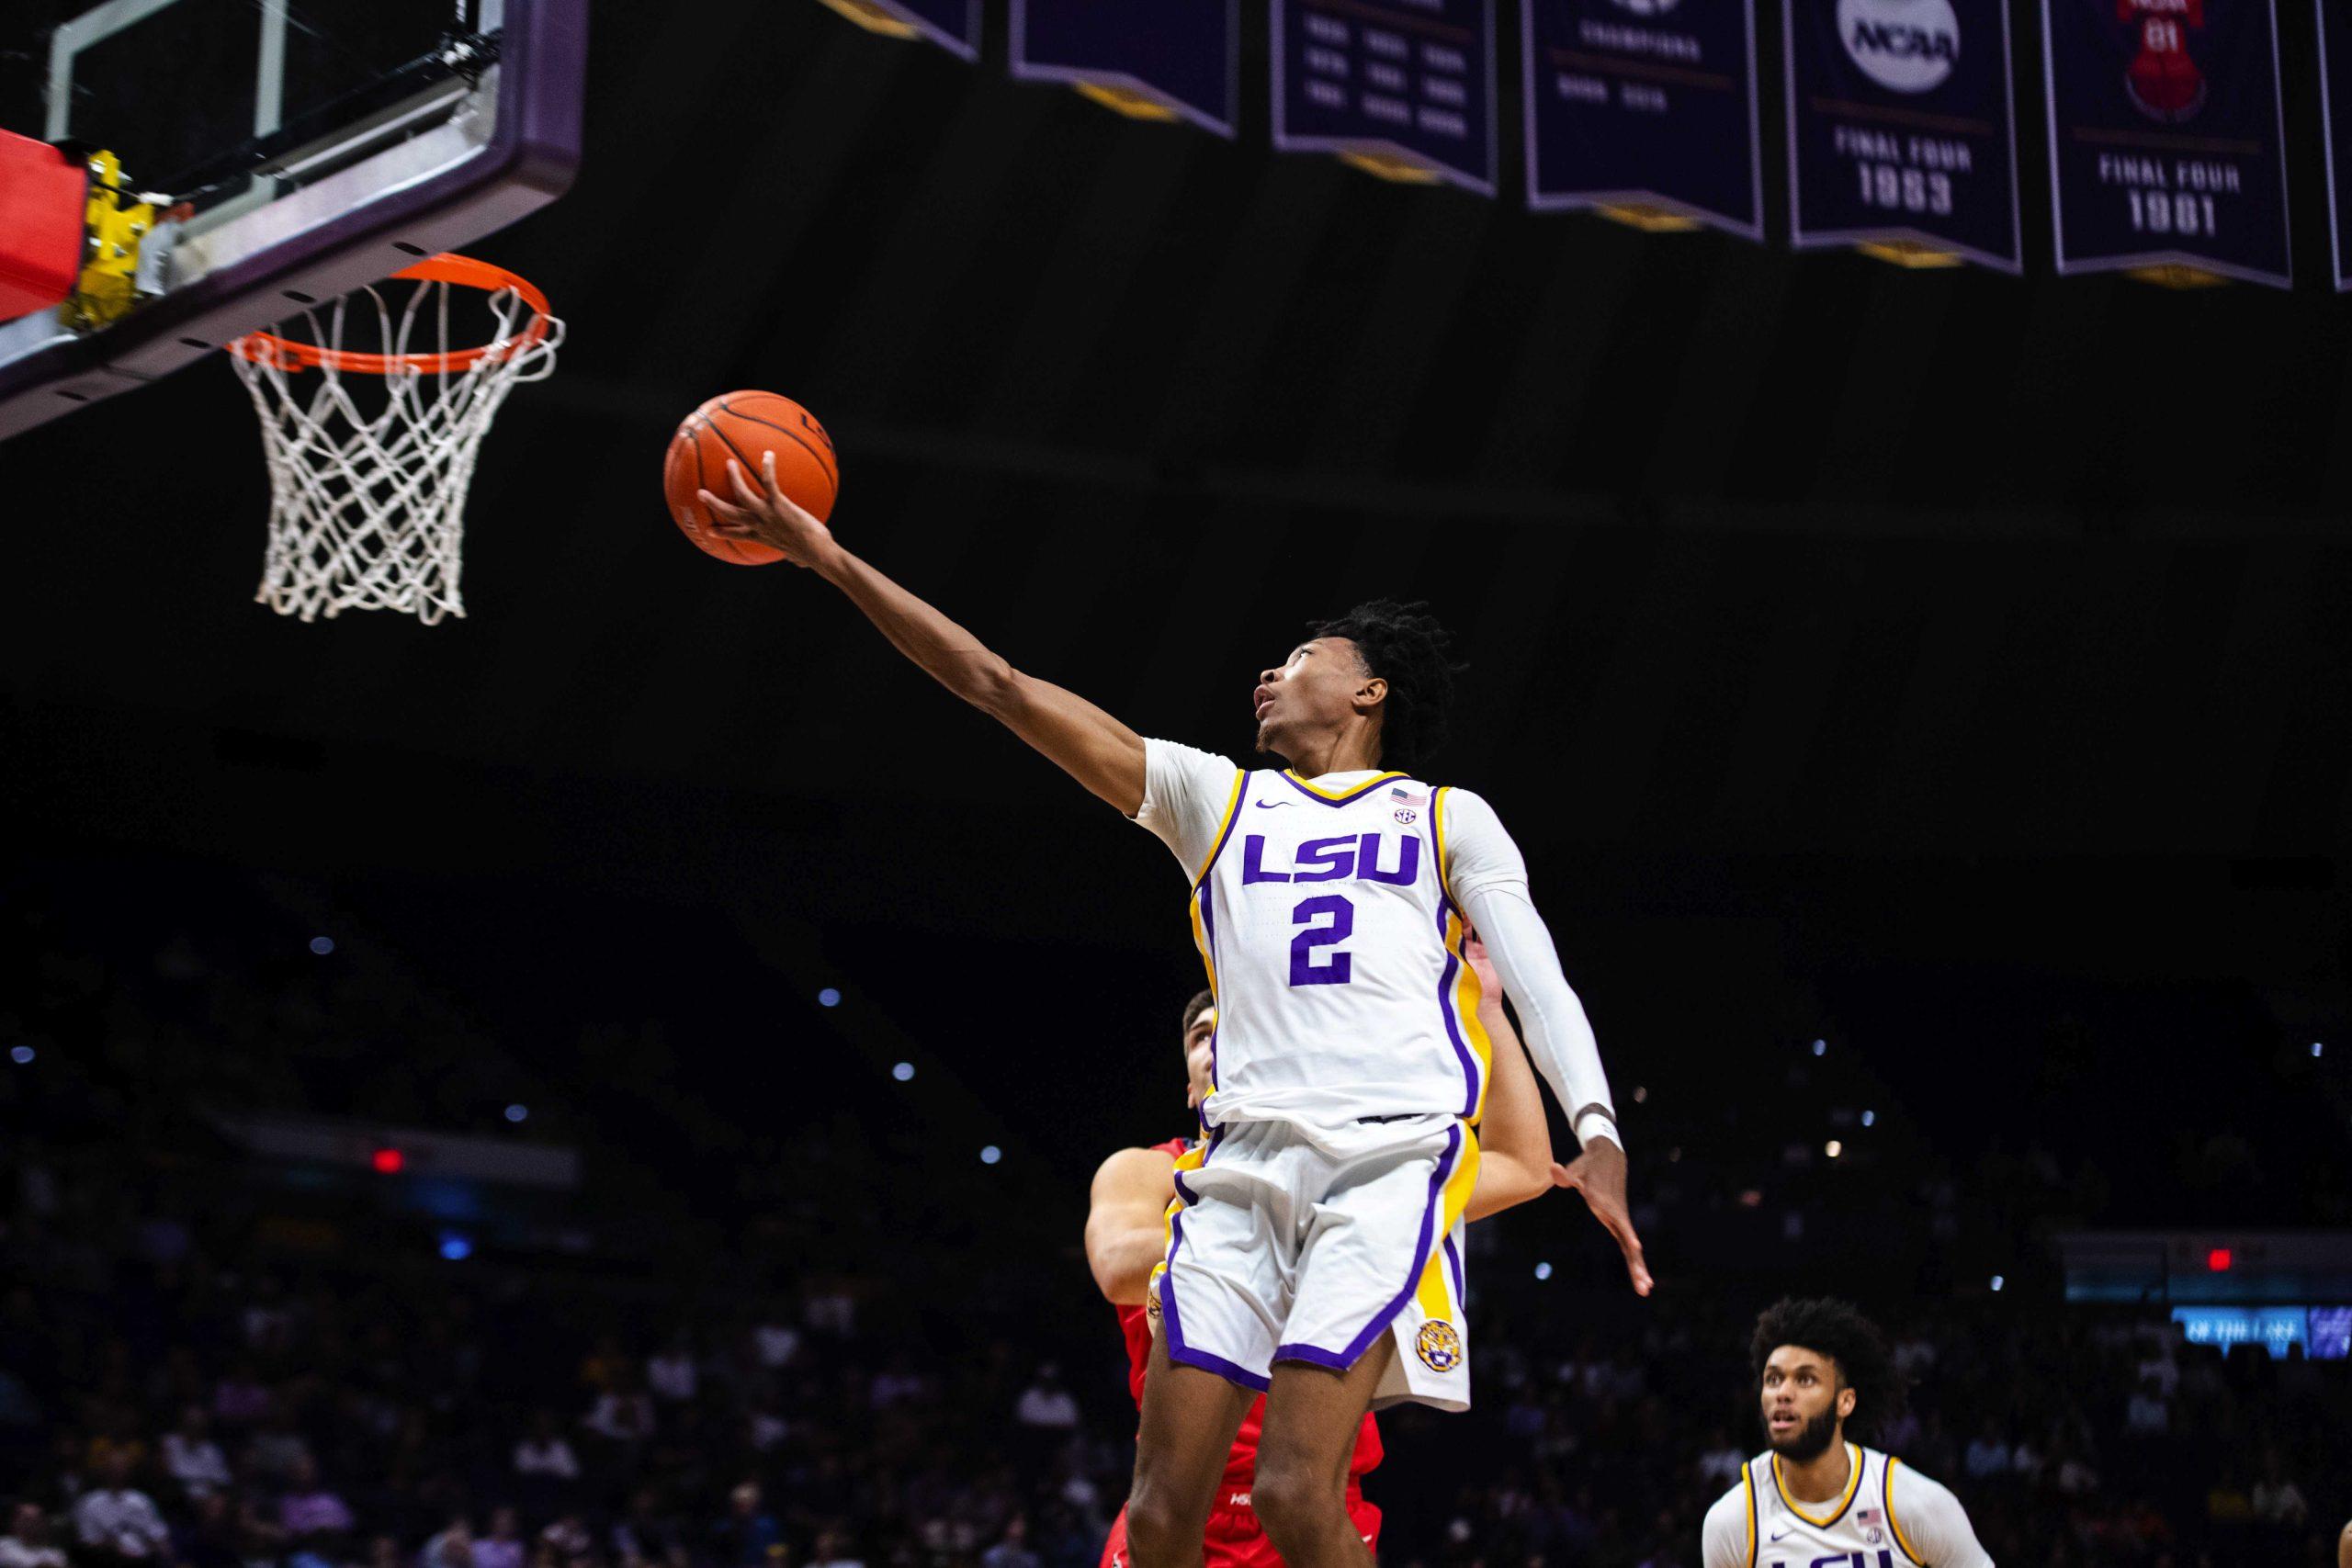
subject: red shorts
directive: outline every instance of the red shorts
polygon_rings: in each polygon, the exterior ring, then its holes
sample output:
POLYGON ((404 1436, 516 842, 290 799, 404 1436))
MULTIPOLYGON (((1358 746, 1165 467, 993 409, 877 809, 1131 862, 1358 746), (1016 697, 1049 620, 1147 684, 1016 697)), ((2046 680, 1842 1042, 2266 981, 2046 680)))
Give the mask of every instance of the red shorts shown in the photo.
MULTIPOLYGON (((1283 1561, 1265 1535, 1254 1511, 1245 1506, 1214 1508, 1207 1517, 1204 1539, 1204 1568, 1283 1568, 1283 1561)), ((1348 1498, 1349 1516, 1376 1559, 1382 1512, 1351 1486, 1348 1498)), ((1129 1568, 1125 1513, 1124 1506, 1113 1524, 1102 1559, 1102 1568, 1129 1568)))

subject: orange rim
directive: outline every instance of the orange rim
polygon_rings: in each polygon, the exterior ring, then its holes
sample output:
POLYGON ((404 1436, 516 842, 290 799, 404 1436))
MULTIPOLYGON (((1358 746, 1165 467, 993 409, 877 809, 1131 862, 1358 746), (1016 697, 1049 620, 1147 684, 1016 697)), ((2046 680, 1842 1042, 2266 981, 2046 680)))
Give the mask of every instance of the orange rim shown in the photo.
POLYGON ((398 371, 440 374, 469 369, 494 352, 510 358, 538 344, 547 333, 551 311, 543 292, 519 275, 488 263, 449 253, 426 258, 392 275, 393 278, 455 284, 494 293, 511 290, 531 308, 533 317, 520 336, 503 343, 435 353, 390 355, 337 350, 295 341, 267 331, 251 333, 227 345, 231 352, 251 361, 296 371, 322 367, 356 374, 387 375, 398 371))

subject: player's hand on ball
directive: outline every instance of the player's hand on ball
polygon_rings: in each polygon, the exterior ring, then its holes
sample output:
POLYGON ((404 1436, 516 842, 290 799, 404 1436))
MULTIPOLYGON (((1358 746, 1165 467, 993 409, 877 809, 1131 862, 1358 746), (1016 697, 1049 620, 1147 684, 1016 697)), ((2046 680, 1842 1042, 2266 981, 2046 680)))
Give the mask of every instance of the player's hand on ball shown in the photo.
POLYGON ((1553 1164, 1552 1172, 1555 1184, 1579 1192, 1595 1216, 1617 1242, 1623 1256, 1632 1284, 1639 1295, 1648 1295, 1654 1283, 1645 1262, 1642 1246, 1631 1220, 1626 1199, 1626 1156, 1615 1142, 1597 1137, 1569 1165, 1553 1164))
POLYGON ((763 453, 761 482, 755 486, 737 461, 730 457, 726 465, 735 499, 731 503, 706 489, 696 492, 713 518, 712 532, 725 536, 756 541, 783 552, 796 565, 813 567, 833 542, 828 526, 785 494, 777 483, 775 452, 763 453))

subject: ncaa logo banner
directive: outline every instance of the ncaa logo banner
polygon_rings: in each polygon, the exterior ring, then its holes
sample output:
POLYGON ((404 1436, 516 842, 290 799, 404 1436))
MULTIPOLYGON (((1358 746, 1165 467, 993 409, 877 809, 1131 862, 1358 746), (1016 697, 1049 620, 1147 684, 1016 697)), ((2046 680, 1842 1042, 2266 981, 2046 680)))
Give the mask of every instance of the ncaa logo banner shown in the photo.
POLYGON ((1123 107, 1148 118, 1178 118, 1227 138, 1233 137, 1238 101, 1238 0, 1011 0, 1011 70, 1016 78, 1111 89, 1123 107))
POLYGON ((1489 196, 1495 192, 1496 143, 1493 0, 1271 0, 1273 142, 1280 150, 1333 152, 1394 178, 1442 181, 1489 196))
POLYGON ((2317 0, 2324 124, 2331 235, 2336 289, 2352 289, 2352 235, 2346 235, 2347 224, 2352 224, 2352 0, 2317 0))
POLYGON ((948 49, 967 61, 978 58, 980 42, 980 0, 824 0, 828 6, 865 26, 872 26, 871 17, 876 14, 900 25, 902 28, 948 49))
POLYGON ((1754 0, 1521 0, 1529 203, 1535 209, 1643 205, 1661 207, 1754 240, 1762 234, 1763 209, 1754 0))
POLYGON ((2292 282, 2276 17, 2271 0, 2041 0, 2057 261, 2060 274, 2176 264, 2281 288, 2292 282))
POLYGON ((1784 0, 1792 243, 1798 247, 1908 240, 2014 274, 2021 270, 2009 28, 2006 0, 1784 0))

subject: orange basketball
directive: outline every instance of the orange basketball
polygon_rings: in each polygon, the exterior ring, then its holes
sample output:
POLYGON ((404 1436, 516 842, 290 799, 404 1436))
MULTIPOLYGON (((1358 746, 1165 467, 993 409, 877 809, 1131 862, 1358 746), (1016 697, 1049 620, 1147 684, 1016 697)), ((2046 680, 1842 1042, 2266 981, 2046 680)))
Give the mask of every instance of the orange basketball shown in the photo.
POLYGON ((695 492, 705 488, 724 500, 735 500, 726 466, 732 457, 756 489, 762 482, 762 455, 774 451, 778 485, 784 494, 820 520, 828 519, 839 489, 838 466, 831 441, 820 423, 797 402, 769 391, 732 391, 708 400, 682 421, 668 448, 663 475, 665 494, 673 520, 693 544, 714 558, 741 565, 766 565, 784 558, 783 553, 762 543, 728 537, 710 531, 711 515, 695 492))

